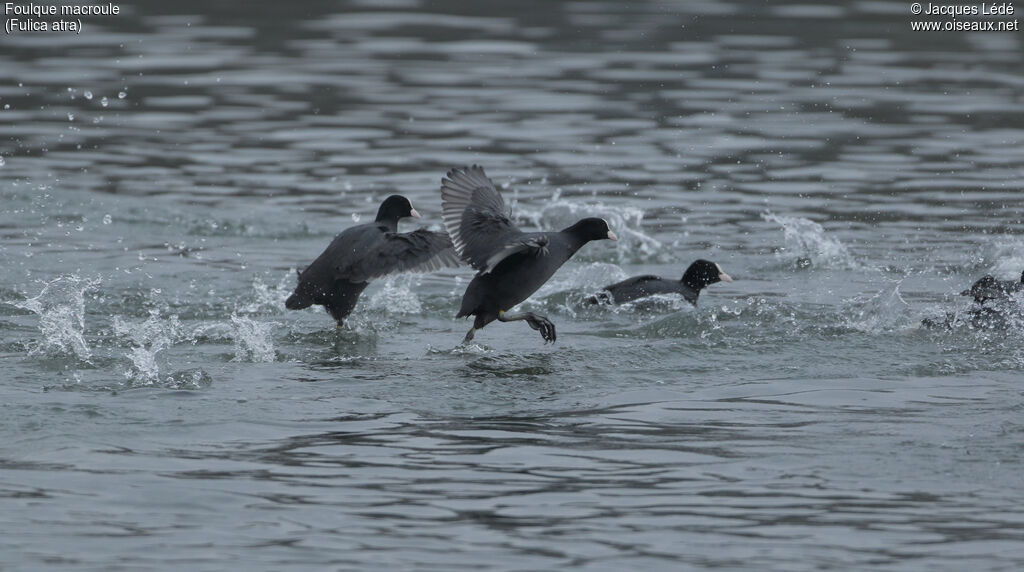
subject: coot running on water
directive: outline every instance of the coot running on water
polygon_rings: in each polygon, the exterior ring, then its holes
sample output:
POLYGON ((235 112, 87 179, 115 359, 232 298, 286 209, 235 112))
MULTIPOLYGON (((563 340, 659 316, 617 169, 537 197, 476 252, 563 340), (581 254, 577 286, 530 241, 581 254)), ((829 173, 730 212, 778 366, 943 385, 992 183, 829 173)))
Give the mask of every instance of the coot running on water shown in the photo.
POLYGON ((345 318, 351 313, 363 291, 372 279, 397 272, 426 272, 459 265, 459 259, 447 234, 421 229, 406 233, 397 233, 398 220, 407 217, 421 217, 406 197, 392 194, 381 204, 374 222, 351 227, 338 234, 323 253, 304 270, 298 273, 298 284, 294 292, 285 302, 286 308, 293 310, 303 309, 315 304, 324 306, 340 328, 345 318))
POLYGON ((526 299, 542 285, 577 251, 589 241, 603 239, 618 240, 605 221, 599 218, 586 218, 565 229, 555 232, 522 232, 513 223, 501 195, 479 166, 452 169, 442 181, 441 187, 444 223, 460 256, 478 272, 467 288, 457 317, 475 316, 474 324, 464 338, 463 344, 473 339, 475 332, 495 320, 506 322, 524 320, 535 330, 539 330, 545 342, 554 342, 556 337, 555 325, 545 317, 529 312, 510 314, 508 310, 526 299))
POLYGON ((973 297, 973 303, 965 312, 947 313, 944 318, 923 318, 922 325, 929 328, 942 327, 946 329, 952 329, 960 325, 967 325, 976 330, 1004 330, 1024 324, 1024 309, 1016 295, 1024 290, 1024 271, 1020 280, 999 280, 990 275, 986 275, 974 282, 970 288, 962 291, 960 295, 973 297))
POLYGON ((1013 294, 1024 290, 1024 273, 1023 271, 1020 280, 998 280, 990 275, 985 275, 974 283, 970 288, 959 293, 964 296, 972 296, 977 303, 984 303, 989 300, 1002 299, 1006 298, 1013 294))

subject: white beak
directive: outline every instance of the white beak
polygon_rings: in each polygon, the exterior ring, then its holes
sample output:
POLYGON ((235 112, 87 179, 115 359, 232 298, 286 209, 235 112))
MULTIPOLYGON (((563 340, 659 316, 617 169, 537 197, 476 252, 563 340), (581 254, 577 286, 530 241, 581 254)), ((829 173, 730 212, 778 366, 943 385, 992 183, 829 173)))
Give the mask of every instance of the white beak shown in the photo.
POLYGON ((410 214, 409 216, 413 218, 421 218, 421 216, 415 208, 410 209, 410 214))
POLYGON ((716 264, 716 268, 718 269, 720 273, 719 275, 719 279, 724 282, 733 282, 733 280, 729 275, 724 272, 718 264, 716 264))
POLYGON ((609 229, 607 236, 607 238, 614 241, 618 241, 618 237, 610 230, 609 229))

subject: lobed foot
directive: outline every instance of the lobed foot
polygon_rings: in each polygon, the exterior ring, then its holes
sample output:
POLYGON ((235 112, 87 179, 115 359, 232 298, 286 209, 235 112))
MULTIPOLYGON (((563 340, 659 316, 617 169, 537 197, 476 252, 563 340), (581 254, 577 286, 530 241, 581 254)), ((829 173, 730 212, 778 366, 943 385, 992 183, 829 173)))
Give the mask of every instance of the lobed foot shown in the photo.
POLYGON ((531 312, 524 313, 524 319, 532 329, 539 330, 544 341, 552 343, 556 342, 556 331, 554 323, 545 317, 534 314, 531 312))

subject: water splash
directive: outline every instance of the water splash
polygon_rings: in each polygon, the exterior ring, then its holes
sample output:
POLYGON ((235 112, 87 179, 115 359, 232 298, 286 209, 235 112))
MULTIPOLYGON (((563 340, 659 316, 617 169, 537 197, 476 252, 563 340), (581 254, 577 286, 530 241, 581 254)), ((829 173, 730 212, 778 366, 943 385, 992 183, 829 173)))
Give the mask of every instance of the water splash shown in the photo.
POLYGON ((1004 237, 994 241, 988 248, 989 252, 985 253, 985 260, 991 260, 991 274, 999 279, 1020 280, 1022 271, 1024 271, 1024 240, 1018 237, 1004 237))
POLYGON ((389 315, 416 314, 421 314, 423 310, 422 303, 412 288, 418 285, 422 277, 415 275, 389 277, 383 281, 383 287, 370 294, 366 302, 366 309, 381 311, 389 315))
POLYGON ((231 320, 235 354, 233 361, 242 361, 268 363, 276 360, 276 353, 272 337, 272 323, 259 322, 250 318, 232 314, 231 320))
POLYGON ((825 230, 820 224, 805 218, 784 216, 767 212, 760 215, 765 221, 777 223, 783 228, 785 245, 776 255, 778 258, 793 262, 800 268, 811 266, 830 268, 853 269, 863 268, 862 264, 855 260, 845 245, 835 238, 827 235, 825 230))
MULTIPOLYGON (((647 297, 622 304, 612 305, 608 307, 613 313, 651 312, 656 313, 676 312, 693 313, 697 311, 696 307, 688 301, 680 294, 656 294, 647 297)), ((721 309, 727 311, 726 306, 721 309)), ((716 314, 709 314, 713 316, 716 314)))
POLYGON ((852 315, 842 324, 855 330, 870 333, 878 333, 910 328, 916 325, 917 318, 911 310, 910 306, 903 298, 900 292, 901 282, 897 282, 864 300, 856 299, 852 301, 852 315))
POLYGON ((85 294, 100 284, 100 279, 87 279, 73 275, 59 277, 46 283, 38 295, 21 302, 11 302, 15 306, 33 312, 39 316, 39 328, 42 338, 30 348, 29 355, 71 355, 86 362, 92 357, 92 352, 84 336, 85 324, 85 294))
POLYGON ((596 262, 568 267, 563 267, 546 283, 542 286, 534 297, 543 297, 553 293, 568 290, 588 291, 588 296, 602 287, 625 279, 628 275, 622 268, 615 264, 596 262))
POLYGON ((132 345, 126 355, 132 363, 125 373, 125 377, 130 381, 151 385, 159 382, 161 369, 158 360, 158 354, 185 338, 178 316, 174 315, 163 319, 158 309, 150 310, 150 316, 142 323, 131 323, 116 315, 113 320, 114 333, 129 340, 132 345))
POLYGON ((281 278, 276 285, 270 285, 266 283, 258 276, 254 277, 252 285, 252 295, 250 300, 237 308, 237 313, 246 314, 255 314, 270 313, 279 314, 284 311, 284 301, 291 293, 294 287, 296 274, 294 269, 289 269, 281 278))
MULTIPOLYGON (((640 208, 625 206, 611 206, 600 203, 587 203, 560 199, 561 193, 557 191, 549 201, 538 209, 527 208, 519 204, 514 214, 520 219, 524 219, 532 225, 545 230, 559 230, 565 228, 586 217, 597 217, 605 219, 619 238, 615 252, 619 262, 635 262, 655 260, 669 262, 671 258, 662 247, 662 243, 641 231, 644 213, 640 208)), ((594 256, 592 252, 585 249, 578 256, 594 256)))
POLYGON ((201 389, 211 386, 213 382, 212 378, 206 371, 201 368, 194 368, 175 372, 167 376, 165 381, 168 387, 179 389, 201 389))
POLYGON ((467 344, 459 344, 451 348, 440 348, 428 345, 426 352, 429 355, 467 356, 471 357, 493 355, 495 351, 483 345, 478 341, 474 341, 467 344))

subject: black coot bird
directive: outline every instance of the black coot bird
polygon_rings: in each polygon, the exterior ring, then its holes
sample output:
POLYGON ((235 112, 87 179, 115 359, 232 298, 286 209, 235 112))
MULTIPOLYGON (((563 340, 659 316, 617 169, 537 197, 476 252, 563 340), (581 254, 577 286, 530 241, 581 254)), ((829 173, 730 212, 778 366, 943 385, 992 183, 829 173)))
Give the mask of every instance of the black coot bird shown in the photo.
POLYGON ((589 241, 603 239, 618 240, 605 221, 599 218, 586 218, 565 229, 555 232, 523 232, 514 225, 502 197, 480 166, 452 169, 442 181, 441 187, 444 224, 460 257, 479 272, 467 287, 457 317, 475 316, 474 324, 464 338, 463 344, 473 339, 475 332, 495 320, 506 322, 524 320, 548 342, 556 341, 555 325, 545 317, 529 312, 509 315, 508 310, 526 299, 542 285, 576 252, 589 241))
POLYGON ((998 300, 1005 299, 1018 292, 1024 290, 1024 272, 1022 272, 1020 281, 1012 280, 1001 281, 990 275, 986 275, 978 280, 968 289, 961 292, 961 296, 972 296, 977 303, 983 304, 989 300, 998 300))
POLYGON ((975 302, 964 313, 947 313, 944 318, 923 318, 922 325, 931 328, 941 327, 952 329, 961 324, 969 324, 973 329, 990 330, 1003 330, 1020 323, 1024 316, 1024 309, 1013 295, 1024 291, 1024 271, 1020 280, 999 280, 990 275, 986 275, 974 282, 971 287, 959 293, 963 296, 971 296, 975 302))
POLYGON ((406 233, 397 233, 398 220, 407 217, 421 217, 406 197, 392 194, 381 204, 374 222, 351 227, 337 235, 323 253, 304 270, 298 273, 298 284, 294 292, 285 302, 286 308, 293 310, 303 309, 315 304, 324 306, 340 328, 344 320, 352 311, 359 297, 372 279, 397 272, 427 272, 460 264, 450 239, 446 233, 421 229, 406 233))
POLYGON ((636 276, 605 287, 603 291, 587 299, 590 304, 602 303, 620 304, 657 294, 677 293, 683 295, 685 299, 693 305, 696 305, 701 290, 707 286, 721 281, 732 282, 732 278, 722 270, 718 264, 700 258, 689 266, 679 281, 672 280, 653 275, 636 276))

